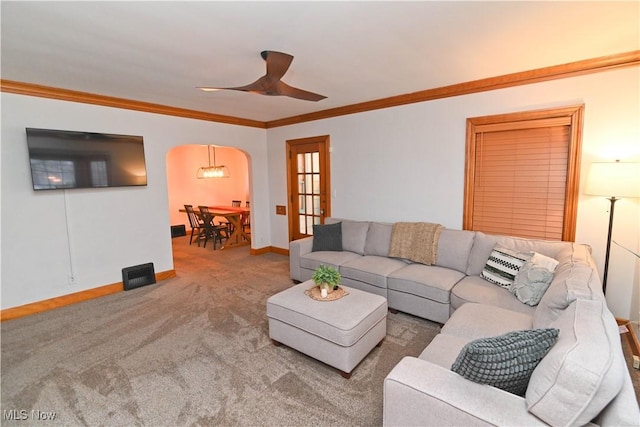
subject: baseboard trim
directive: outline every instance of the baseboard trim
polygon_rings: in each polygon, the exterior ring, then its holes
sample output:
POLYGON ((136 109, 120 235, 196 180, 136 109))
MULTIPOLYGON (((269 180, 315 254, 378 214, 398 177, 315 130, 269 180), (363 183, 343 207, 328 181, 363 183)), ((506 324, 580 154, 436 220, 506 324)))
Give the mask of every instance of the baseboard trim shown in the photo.
POLYGON ((253 255, 261 255, 267 253, 275 253, 287 256, 289 256, 289 251, 290 250, 272 246, 268 246, 266 247, 255 249, 251 248, 250 250, 250 254, 253 255))
POLYGON ((616 318, 617 324, 620 325, 624 325, 627 327, 628 333, 625 333, 626 336, 632 351, 633 355, 640 356, 640 343, 633 327, 633 326, 629 325, 630 321, 625 319, 616 318))
MULTIPOLYGON (((111 284, 102 286, 82 291, 19 306, 6 309, 0 311, 0 321, 10 320, 47 311, 80 302, 100 297, 120 292, 124 290, 123 281, 111 284)), ((155 274, 156 282, 177 276, 175 270, 169 270, 155 274)))

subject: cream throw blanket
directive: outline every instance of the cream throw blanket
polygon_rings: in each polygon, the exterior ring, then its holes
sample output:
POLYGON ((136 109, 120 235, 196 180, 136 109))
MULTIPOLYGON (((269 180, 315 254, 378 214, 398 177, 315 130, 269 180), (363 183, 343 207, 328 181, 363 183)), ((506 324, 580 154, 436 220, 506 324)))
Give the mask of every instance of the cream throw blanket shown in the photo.
POLYGON ((437 248, 439 236, 443 227, 439 224, 419 222, 415 223, 401 222, 393 224, 389 253, 390 257, 404 258, 416 262, 428 265, 434 264, 437 257, 437 248))

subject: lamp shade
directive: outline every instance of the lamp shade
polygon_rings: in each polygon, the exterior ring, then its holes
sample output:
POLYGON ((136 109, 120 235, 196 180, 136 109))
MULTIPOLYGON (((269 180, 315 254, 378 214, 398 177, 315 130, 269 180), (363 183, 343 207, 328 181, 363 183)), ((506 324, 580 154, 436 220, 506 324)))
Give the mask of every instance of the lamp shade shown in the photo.
POLYGON ((227 167, 223 165, 213 166, 200 167, 197 172, 197 178, 201 179, 206 178, 229 178, 230 176, 229 171, 227 167))
POLYGON ((590 167, 586 185, 585 194, 612 197, 627 197, 640 198, 640 163, 621 162, 617 161, 613 162, 593 162, 590 167))
POLYGON ((229 171, 227 167, 223 165, 216 165, 215 158, 215 147, 213 147, 214 159, 214 163, 215 164, 211 165, 211 146, 207 146, 208 150, 209 160, 208 166, 204 166, 199 168, 197 172, 197 179, 218 178, 229 178, 230 176, 229 171))

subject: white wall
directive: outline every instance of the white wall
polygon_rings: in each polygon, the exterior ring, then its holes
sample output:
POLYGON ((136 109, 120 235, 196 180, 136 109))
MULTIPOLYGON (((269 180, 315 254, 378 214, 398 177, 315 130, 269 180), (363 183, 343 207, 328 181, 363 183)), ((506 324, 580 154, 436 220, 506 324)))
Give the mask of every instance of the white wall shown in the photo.
POLYGON ((248 154, 254 192, 252 208, 256 214, 252 222, 255 245, 264 246, 269 244, 267 167, 264 130, 41 98, 2 93, 0 99, 2 104, 1 163, 2 254, 1 308, 8 308, 121 281, 121 268, 153 261, 156 272, 173 270, 166 170, 166 155, 172 147, 187 144, 219 144, 222 140, 248 154), (141 187, 34 192, 32 188, 24 127, 45 128, 140 135, 144 137, 148 185, 141 187), (67 277, 74 272, 76 284, 70 284, 67 277))
MULTIPOLYGON (((590 162, 619 157, 628 161, 640 161, 640 68, 636 67, 595 74, 415 104, 272 129, 268 131, 268 145, 271 205, 287 205, 285 140, 329 134, 333 151, 331 155, 332 215, 338 217, 387 221, 428 221, 440 223, 447 227, 460 229, 462 225, 463 205, 466 119, 471 117, 581 104, 585 104, 585 117, 581 171, 582 190, 590 162)), ((640 306, 638 299, 640 261, 619 247, 613 247, 611 256, 607 294, 608 302, 614 314, 620 317, 637 319, 640 306)), ((592 245, 594 257, 602 273, 608 222, 608 200, 580 194, 579 200, 576 241, 592 245)), ((638 200, 622 200, 616 205, 614 239, 637 253, 640 239, 640 209, 638 200)), ((275 215, 272 208, 270 212, 272 246, 287 247, 287 217, 275 215)))
MULTIPOLYGON (((169 209, 167 192, 166 155, 172 147, 187 144, 220 144, 237 147, 248 154, 252 211, 253 247, 288 247, 287 217, 275 214, 275 204, 287 205, 285 140, 329 134, 333 150, 331 164, 333 195, 332 215, 355 219, 425 221, 439 222, 450 228, 461 228, 464 169, 465 118, 585 103, 581 188, 591 161, 616 158, 640 161, 640 68, 634 67, 566 79, 410 105, 265 130, 2 93, 1 188, 2 283, 1 306, 7 308, 120 281, 122 267, 152 261, 158 271, 172 269, 169 209), (31 191, 24 127, 37 127, 144 135, 149 185, 143 188, 76 190, 64 192, 36 192, 31 191), (72 262, 78 282, 74 285, 67 284, 72 262), (69 212, 69 241, 65 229, 65 202, 69 212)), ((639 318, 640 261, 616 245, 612 248, 607 299, 616 317, 639 318)), ((591 244, 594 257, 602 273, 608 219, 607 200, 580 194, 576 241, 591 244)), ((640 205, 638 200, 621 200, 617 205, 613 239, 637 253, 640 245, 640 205)))

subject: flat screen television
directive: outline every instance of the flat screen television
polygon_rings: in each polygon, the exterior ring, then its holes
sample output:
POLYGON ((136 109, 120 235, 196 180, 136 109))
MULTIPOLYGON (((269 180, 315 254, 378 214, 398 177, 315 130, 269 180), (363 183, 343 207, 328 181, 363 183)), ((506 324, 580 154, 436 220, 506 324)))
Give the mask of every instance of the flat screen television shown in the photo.
POLYGON ((117 187, 130 186, 147 186, 145 155, 142 136, 137 136, 44 129, 26 128, 27 142, 33 187, 34 190, 117 187))

